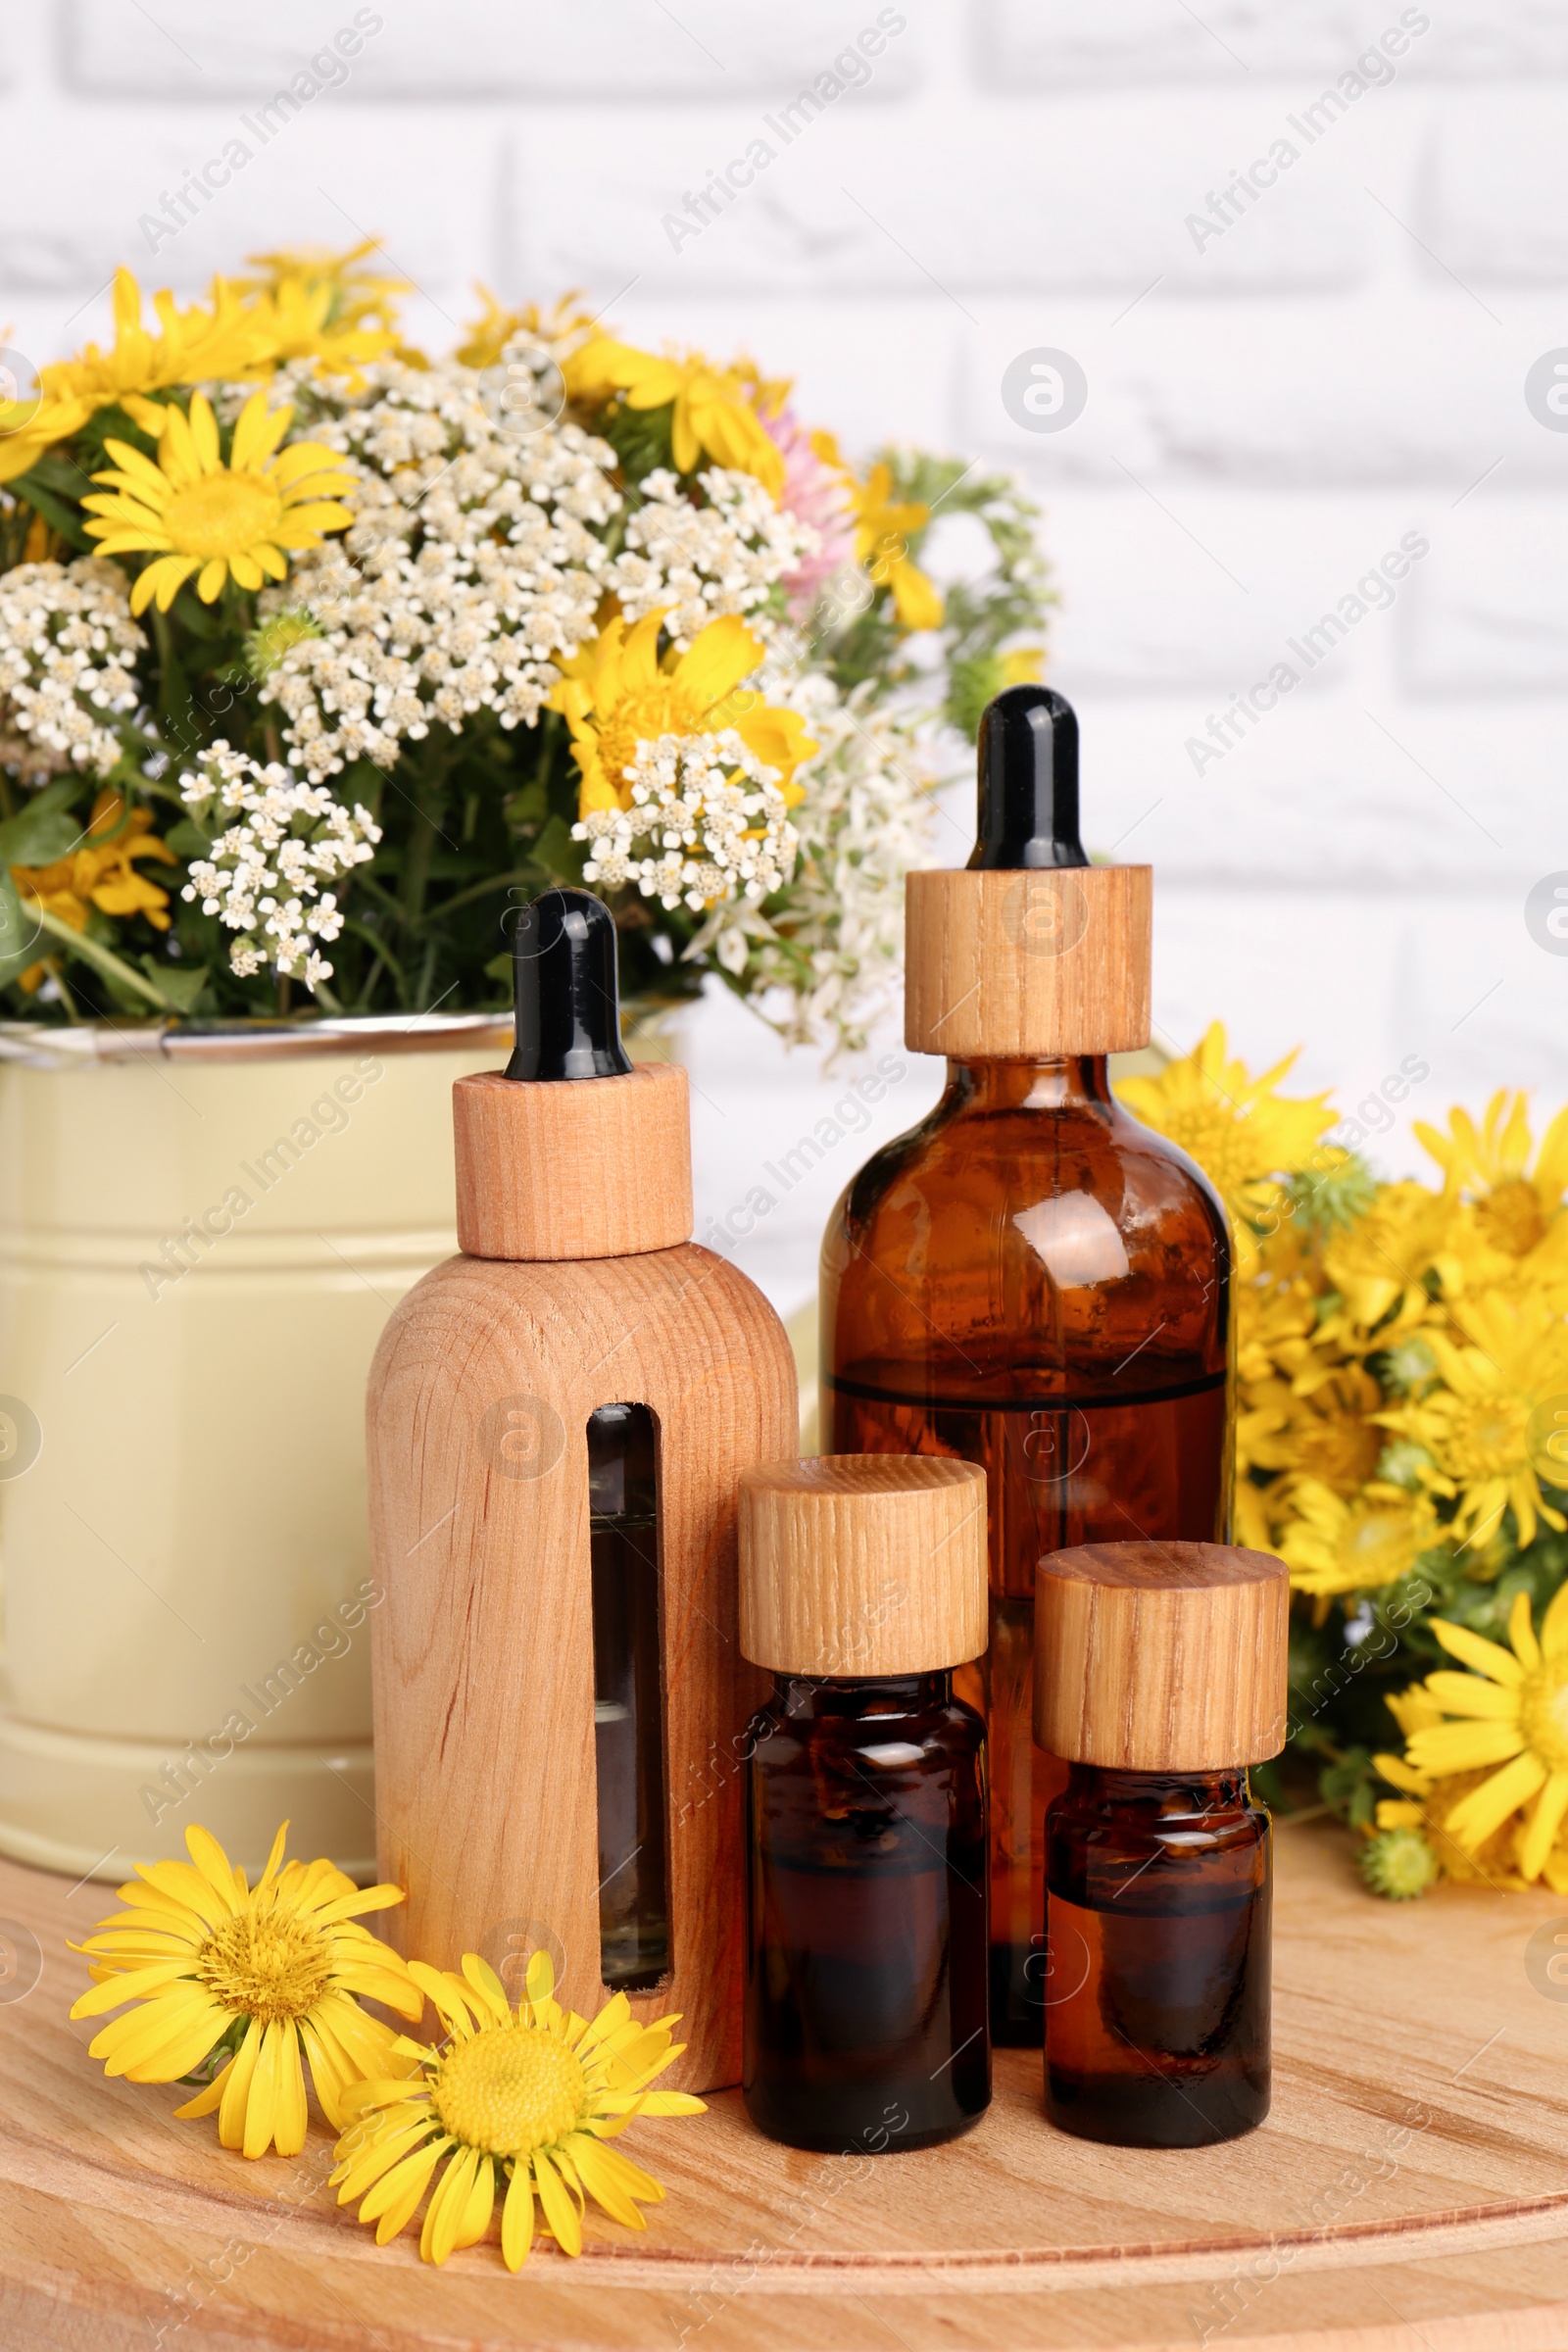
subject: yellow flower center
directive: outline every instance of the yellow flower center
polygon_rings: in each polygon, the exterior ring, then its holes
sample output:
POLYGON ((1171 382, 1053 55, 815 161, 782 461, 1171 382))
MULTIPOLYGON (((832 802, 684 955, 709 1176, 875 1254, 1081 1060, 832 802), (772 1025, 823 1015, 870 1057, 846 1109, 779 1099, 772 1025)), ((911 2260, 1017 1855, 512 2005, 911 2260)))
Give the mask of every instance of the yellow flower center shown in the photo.
POLYGON ((1536 1190, 1526 1179, 1514 1178, 1501 1181, 1477 1207, 1477 1221, 1487 1239, 1498 1250, 1515 1256, 1523 1256, 1541 1241, 1547 1227, 1536 1190))
POLYGON ((581 2065, 571 2050, 537 2028, 515 2025, 486 2030, 450 2047, 431 2085, 432 2106, 446 2130, 457 2140, 489 2154, 506 2156, 553 2142, 570 2131, 585 2110, 586 2086, 581 2065))
POLYGON ((1341 1561, 1347 1571, 1353 1571, 1355 1584, 1369 1586, 1392 1582, 1413 1565, 1419 1550, 1419 1533, 1409 1513, 1398 1507, 1382 1510, 1364 1506, 1348 1520, 1340 1545, 1341 1561))
POLYGON ((256 1916, 248 1912, 223 1923, 198 1947, 196 1974, 218 2001, 232 2012, 248 2014, 264 2024, 299 2019, 313 2007, 329 1981, 330 1949, 320 1931, 291 1913, 256 1916))
POLYGON ((165 511, 164 521, 172 546, 177 553, 207 559, 241 554, 273 535, 283 519, 283 506, 277 490, 257 475, 224 471, 203 476, 173 493, 165 511))
POLYGON ((1357 1418, 1331 1419, 1313 1414, 1294 1423, 1291 1434, 1295 1441, 1295 1468, 1344 1494, 1351 1493, 1372 1475, 1381 1451, 1381 1432, 1357 1418))
POLYGON ((1555 1676, 1550 1666, 1544 1666, 1526 1676, 1520 1694, 1520 1725, 1529 1746, 1549 1771, 1568 1770, 1568 1684, 1555 1676))
POLYGON ((606 777, 624 804, 631 789, 625 772, 635 761, 637 742, 654 740, 666 733, 689 735, 705 732, 706 713, 698 710, 691 697, 664 681, 624 693, 604 715, 595 714, 600 760, 606 777))
POLYGON ((1469 1398, 1458 1398, 1445 1434, 1445 1467, 1464 1482, 1513 1474, 1526 1460, 1529 1408, 1523 1400, 1502 1391, 1469 1398))

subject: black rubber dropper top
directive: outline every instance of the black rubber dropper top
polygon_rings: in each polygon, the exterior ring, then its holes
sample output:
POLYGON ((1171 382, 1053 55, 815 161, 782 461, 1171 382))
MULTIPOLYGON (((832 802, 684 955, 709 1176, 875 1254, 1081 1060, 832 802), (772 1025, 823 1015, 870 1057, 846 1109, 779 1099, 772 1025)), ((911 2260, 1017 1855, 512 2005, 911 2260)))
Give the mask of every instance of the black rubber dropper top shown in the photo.
POLYGON ((978 837, 968 869, 1001 869, 1083 866, 1089 863, 1079 833, 1077 718, 1070 705, 1051 688, 1033 683, 1009 687, 991 701, 981 718, 978 747, 978 837))
POLYGON ((615 926, 604 902, 586 891, 550 889, 521 910, 514 935, 515 1047, 506 1071, 507 1078, 530 1082, 590 1079, 631 1073, 632 1066, 620 1040, 615 926))

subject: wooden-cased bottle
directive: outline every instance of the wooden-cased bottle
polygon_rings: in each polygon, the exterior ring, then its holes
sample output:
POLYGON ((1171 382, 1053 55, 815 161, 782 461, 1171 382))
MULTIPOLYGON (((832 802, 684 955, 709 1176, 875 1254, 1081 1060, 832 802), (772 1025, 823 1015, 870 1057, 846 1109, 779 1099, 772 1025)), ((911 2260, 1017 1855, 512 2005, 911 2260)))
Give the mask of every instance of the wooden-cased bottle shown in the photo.
POLYGON ((667 2079, 685 2089, 716 2088, 740 2079, 744 1892, 740 1760, 745 1726, 766 1684, 738 1651, 735 1493, 741 1469, 798 1451, 797 1374, 784 1329, 761 1294, 728 1262, 694 1244, 686 1073, 674 1065, 630 1065, 619 1043, 612 927, 604 905, 583 892, 550 892, 525 912, 516 934, 518 1047, 507 1070, 460 1079, 454 1091, 460 1254, 426 1275, 391 1315, 372 1369, 367 1412, 372 1558, 387 1598, 376 1612, 373 1668, 379 1871, 409 1893, 389 1929, 406 1952, 454 1969, 467 1950, 487 1958, 516 1999, 530 1950, 551 1949, 561 1998, 585 2015, 622 1988, 639 2016, 680 2011, 686 2051, 667 2079))
POLYGON ((1040 1555, 1076 1544, 1147 1537, 1216 1541, 1228 1532, 1230 1252, 1225 1211, 1206 1180, 1184 1154, 1120 1110, 1108 1087, 1107 1056, 1150 1042, 1151 877, 1148 866, 1090 865, 1078 836, 1077 726, 1069 705, 1044 686, 1016 686, 996 699, 981 724, 978 845, 966 870, 916 872, 908 877, 906 1044, 949 1057, 947 1091, 926 1120, 876 1153, 852 1181, 827 1227, 822 1263, 823 1444, 836 1451, 945 1452, 984 1465, 990 1488, 991 1640, 980 1671, 957 1685, 988 1721, 991 1805, 992 2028, 999 2043, 1039 2042, 1043 2023, 1043 1818, 1066 1769, 1032 1743, 1034 1570, 1040 1555))

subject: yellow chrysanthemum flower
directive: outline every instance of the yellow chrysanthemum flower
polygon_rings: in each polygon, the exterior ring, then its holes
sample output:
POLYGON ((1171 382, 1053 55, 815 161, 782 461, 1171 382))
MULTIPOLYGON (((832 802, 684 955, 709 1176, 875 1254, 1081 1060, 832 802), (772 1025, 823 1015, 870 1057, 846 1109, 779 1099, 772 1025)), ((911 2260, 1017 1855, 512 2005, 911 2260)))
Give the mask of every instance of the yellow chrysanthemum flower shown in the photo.
POLYGON ((1331 1239, 1323 1254, 1324 1278, 1341 1299, 1340 1309, 1325 1323, 1321 1337, 1362 1349, 1375 1330, 1379 1347, 1387 1348, 1428 1317, 1430 1303, 1425 1278, 1432 1272, 1446 1296, 1454 1296, 1464 1287, 1465 1267, 1453 1207, 1413 1180, 1383 1185, 1370 1210, 1331 1239))
POLYGON ((945 611, 942 595, 907 553, 910 535, 924 528, 930 519, 930 509, 925 503, 893 499, 891 466, 880 462, 872 466, 863 483, 849 480, 856 518, 856 558, 875 585, 889 586, 899 625, 911 631, 941 627, 945 611))
MULTIPOLYGON (((171 865, 178 862, 173 852, 152 832, 152 812, 137 808, 127 814, 122 794, 108 787, 96 797, 85 838, 70 855, 43 867, 11 866, 12 877, 24 906, 43 908, 78 932, 86 931, 91 906, 119 918, 140 913, 158 930, 170 929, 169 894, 135 868, 134 859, 150 858, 171 865)), ((21 986, 30 995, 40 983, 46 967, 40 961, 21 973, 21 986)))
POLYGON ((213 603, 230 575, 248 591, 287 574, 285 553, 318 547, 325 533, 347 527, 354 516, 338 500, 356 479, 339 453, 310 441, 278 448, 293 416, 292 407, 269 411, 263 393, 252 395, 235 425, 229 461, 223 462, 216 416, 204 394, 192 397, 189 418, 175 406, 163 407, 158 465, 113 437, 105 443, 118 467, 92 477, 115 492, 81 501, 95 518, 85 526, 103 555, 151 552, 159 559, 141 570, 130 595, 131 612, 138 615, 156 596, 158 611, 167 612, 179 587, 195 572, 198 597, 213 603))
POLYGON ((1547 1606, 1537 1641, 1528 1592, 1516 1594, 1509 1617, 1509 1649, 1441 1618, 1428 1620, 1443 1647, 1473 1673, 1440 1671, 1426 1677, 1425 1690, 1447 1719, 1410 1732, 1404 1761, 1416 1774, 1438 1779, 1460 1773, 1486 1773, 1445 1814, 1443 1827, 1471 1857, 1514 1815, 1526 1814, 1515 1847, 1518 1870, 1528 1883, 1540 1879, 1568 1810, 1568 1585, 1562 1586, 1547 1606))
POLYGON ((698 2097, 648 2088, 685 2046, 671 2042, 674 2016, 640 2026, 623 1994, 615 1994, 591 2024, 553 1999, 554 1974, 548 1956, 536 1952, 529 1964, 524 1996, 514 2014, 494 1972, 477 1955, 465 1955, 462 1977, 412 1962, 411 1973, 440 2013, 452 2038, 439 2051, 400 2038, 397 2053, 421 2069, 414 2079, 365 2082, 358 2094, 363 2122, 342 2135, 334 2175, 340 2205, 361 2198, 359 2217, 384 2245, 408 2225, 440 2167, 421 2229, 419 2255, 438 2264, 486 2235, 498 2191, 503 2189, 502 2253, 509 2268, 517 2271, 530 2250, 537 2195, 545 2228, 568 2256, 581 2253, 581 2214, 588 2195, 628 2228, 646 2227, 635 2200, 658 2201, 665 2193, 655 2180, 607 2143, 635 2117, 703 2113, 698 2097))
POLYGON ((628 630, 621 615, 612 616, 592 644, 559 662, 563 675, 549 696, 549 706, 566 715, 580 771, 579 815, 631 805, 628 774, 639 745, 668 734, 692 736, 733 729, 760 759, 777 770, 785 802, 793 807, 805 794, 793 781, 795 767, 817 749, 797 712, 737 689, 762 659, 763 648, 736 615, 723 616, 706 625, 684 654, 659 662, 658 641, 663 612, 651 612, 628 630))
POLYGON ((248 300, 248 313, 267 335, 272 360, 314 360, 318 373, 344 377, 352 391, 363 388, 362 366, 389 354, 412 358, 399 344, 396 314, 397 299, 412 290, 407 280, 361 265, 378 249, 378 239, 366 239, 346 251, 305 246, 248 257, 265 274, 234 281, 235 290, 248 300))
POLYGON ((461 364, 482 369, 497 365, 508 342, 521 332, 548 344, 560 344, 593 327, 593 318, 580 307, 584 298, 580 289, 564 294, 549 313, 535 303, 509 310, 481 281, 474 287, 484 307, 480 317, 469 324, 455 356, 461 364))
POLYGON ((1446 1196, 1475 1202, 1479 1226, 1493 1247, 1517 1259, 1535 1250, 1560 1212, 1568 1183, 1568 1108, 1560 1111, 1547 1129, 1534 1170, 1529 1165, 1533 1142, 1527 1114, 1527 1095, 1500 1090, 1491 1100, 1480 1130, 1463 1108, 1450 1109, 1447 1137, 1424 1122, 1415 1122, 1414 1135, 1444 1170, 1446 1196))
POLYGON ((109 2074, 151 2084, 187 2078, 221 2045, 233 2051, 215 2080, 175 2113, 184 2119, 218 2112, 221 2145, 258 2158, 270 2146, 289 2156, 305 2145, 307 2110, 303 2056, 327 2122, 341 2130, 354 2112, 345 2095, 353 2083, 397 2071, 396 2039, 390 2028, 360 2010, 358 1997, 371 1997, 415 2021, 422 2014, 423 1998, 399 1956, 358 1924, 358 1916, 402 1902, 402 1889, 386 1885, 362 1890, 328 1861, 283 1863, 285 1822, 255 1890, 207 1830, 194 1825, 185 1832, 190 1864, 167 1860, 137 1867, 139 1880, 119 1889, 132 1908, 109 1918, 77 1948, 89 1957, 96 1984, 71 2008, 72 2019, 97 2016, 132 2000, 140 2005, 102 2030, 89 2046, 109 2074))
POLYGON ((1239 1271, 1248 1274, 1257 1263, 1257 1228, 1278 1215, 1284 1198, 1277 1178, 1309 1166, 1319 1137, 1336 1122, 1327 1095, 1302 1099, 1281 1098, 1274 1090, 1298 1056, 1292 1053, 1254 1081, 1240 1060, 1229 1058, 1224 1026, 1215 1021, 1191 1056, 1172 1062, 1156 1076, 1124 1079, 1116 1092, 1133 1114, 1189 1153, 1215 1185, 1229 1208, 1237 1237, 1239 1271))
POLYGON ((1377 1419, 1425 1447, 1436 1466, 1427 1479, 1434 1492, 1459 1498, 1453 1526, 1457 1539, 1484 1540, 1511 1506, 1521 1549, 1533 1543, 1539 1517, 1560 1533, 1568 1519, 1542 1496, 1541 1477, 1554 1486, 1568 1477, 1557 1458, 1568 1403, 1568 1323, 1551 1300, 1534 1293, 1519 1298, 1494 1293, 1455 1304, 1450 1315, 1466 1346, 1433 1321, 1422 1333, 1442 1383, 1411 1402, 1386 1410, 1377 1419))
POLYGON ((683 359, 658 358, 608 336, 595 336, 562 363, 569 398, 594 407, 619 391, 630 409, 644 412, 673 404, 672 456, 680 472, 695 471, 704 451, 721 466, 749 473, 762 482, 777 504, 785 484, 784 458, 759 417, 742 371, 718 368, 698 353, 683 359))
POLYGON ((1238 1428, 1238 1471, 1253 1467, 1315 1480, 1344 1497, 1352 1494, 1373 1477, 1385 1441, 1372 1417, 1383 1401, 1378 1384, 1358 1364, 1332 1366, 1304 1395, 1283 1380, 1267 1379, 1250 1385, 1246 1432, 1238 1428))
POLYGON ((49 447, 75 432, 98 409, 158 390, 222 378, 231 380, 252 375, 272 357, 267 323, 245 308, 238 292, 217 281, 212 308, 177 308, 167 290, 153 297, 161 332, 153 333, 142 324, 142 297, 136 279, 122 268, 114 279, 113 304, 116 337, 107 353, 91 343, 73 360, 47 364, 38 370, 42 404, 21 433, 0 440, 0 483, 18 477, 49 447))
POLYGON ((1430 1499, 1373 1481, 1348 1500, 1315 1478, 1300 1478, 1292 1485, 1291 1501, 1296 1516, 1279 1537, 1276 1547, 1290 1568, 1293 1587, 1320 1598, 1382 1587, 1410 1572, 1423 1552, 1438 1541, 1441 1533, 1430 1499))

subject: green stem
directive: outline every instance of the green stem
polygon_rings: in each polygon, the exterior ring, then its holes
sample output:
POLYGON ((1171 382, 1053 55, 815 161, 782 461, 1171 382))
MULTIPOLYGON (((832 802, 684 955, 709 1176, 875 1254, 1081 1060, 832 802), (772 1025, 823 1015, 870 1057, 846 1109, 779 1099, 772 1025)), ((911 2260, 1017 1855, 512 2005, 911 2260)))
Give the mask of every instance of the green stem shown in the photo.
POLYGON ((173 1013, 179 1008, 156 986, 111 951, 74 929, 57 916, 33 903, 28 908, 36 917, 41 929, 56 938, 72 952, 162 1010, 173 1013))

